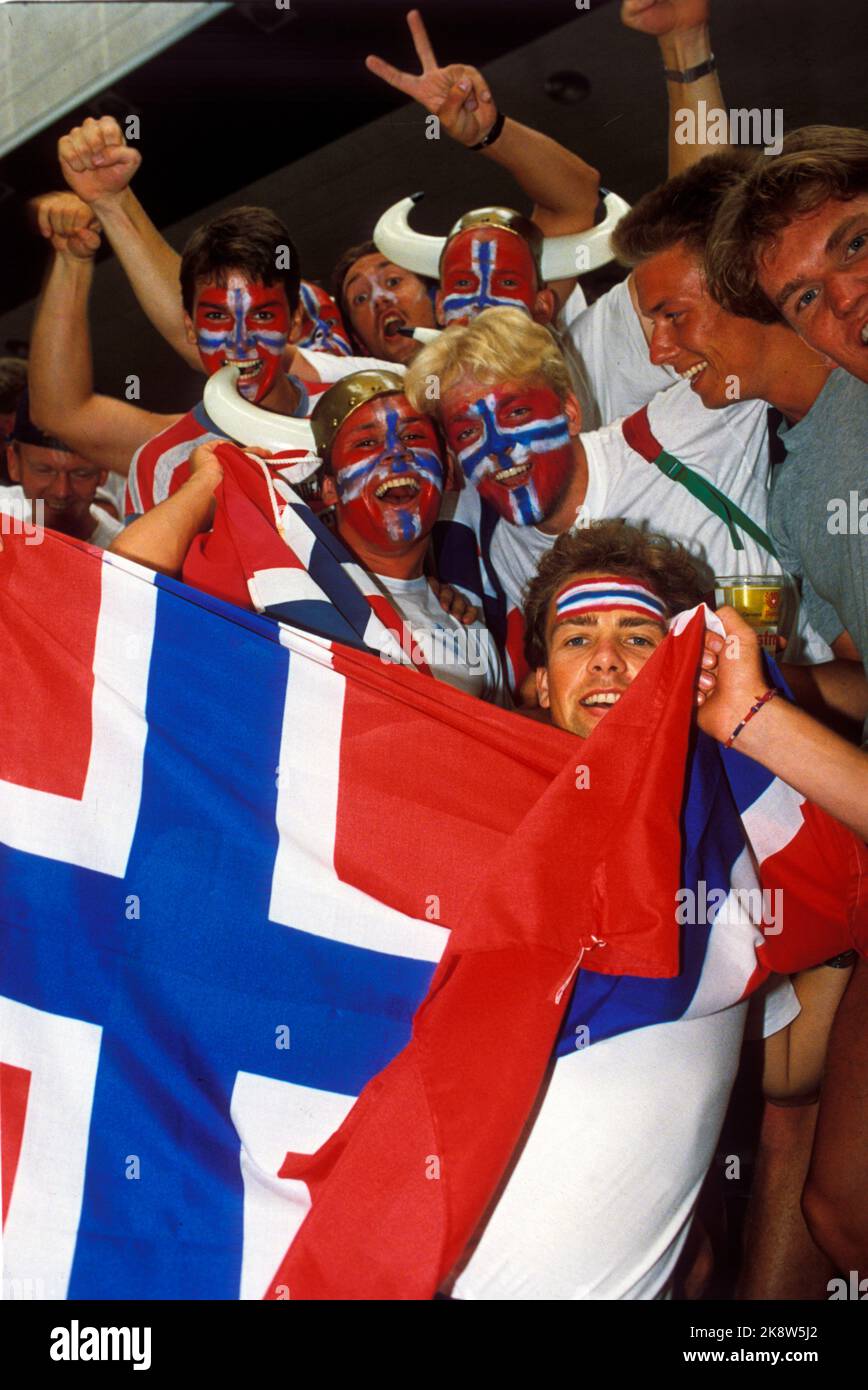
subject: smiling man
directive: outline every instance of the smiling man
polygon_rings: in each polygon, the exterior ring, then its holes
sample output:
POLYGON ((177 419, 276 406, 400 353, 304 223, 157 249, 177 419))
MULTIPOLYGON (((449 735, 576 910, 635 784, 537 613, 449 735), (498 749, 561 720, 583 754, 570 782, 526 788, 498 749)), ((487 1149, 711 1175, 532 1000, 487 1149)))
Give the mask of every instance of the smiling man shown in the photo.
MULTIPOLYGON (((440 577, 483 605, 491 628, 509 664, 512 689, 535 701, 523 652, 523 593, 538 564, 560 534, 581 523, 615 516, 665 533, 687 545, 701 567, 706 589, 712 588, 714 574, 780 572, 762 532, 767 502, 767 437, 765 405, 734 404, 715 412, 704 408, 689 379, 656 396, 643 417, 647 429, 628 431, 627 421, 585 433, 564 359, 551 333, 519 310, 487 310, 465 327, 452 326, 413 362, 407 376, 406 392, 417 409, 438 414, 448 442, 470 486, 446 498, 435 536, 440 577), (648 466, 660 453, 666 454, 658 467, 648 466), (680 470, 666 462, 677 454, 680 470)), ((811 636, 821 658, 829 653, 811 636)))

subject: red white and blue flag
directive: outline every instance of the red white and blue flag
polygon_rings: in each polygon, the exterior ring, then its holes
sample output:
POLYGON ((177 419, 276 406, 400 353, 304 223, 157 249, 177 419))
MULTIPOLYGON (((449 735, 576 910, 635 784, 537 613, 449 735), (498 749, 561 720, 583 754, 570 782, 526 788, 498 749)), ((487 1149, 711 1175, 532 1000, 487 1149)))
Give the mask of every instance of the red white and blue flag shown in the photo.
MULTIPOLYGON (((702 617, 665 644, 587 743, 494 707, 321 631, 307 634, 48 532, 38 547, 8 536, 0 560, 2 728, 0 732, 0 1059, 4 1275, 13 1294, 42 1298, 428 1298, 440 1286, 478 1223, 520 1137, 570 1003, 572 978, 600 971, 616 994, 627 974, 664 993, 645 1004, 649 1018, 724 1006, 713 979, 727 951, 710 935, 694 952, 672 918, 678 886, 708 863, 700 847, 681 841, 682 801, 696 795, 689 732, 702 617)), ((790 798, 782 813, 767 778, 753 801, 765 805, 762 860, 788 893, 784 931, 732 960, 725 994, 744 993, 776 962, 789 970, 846 949, 858 929, 851 874, 860 847, 833 823, 790 798)), ((709 763, 723 822, 695 831, 747 883, 753 859, 732 800, 709 763)))

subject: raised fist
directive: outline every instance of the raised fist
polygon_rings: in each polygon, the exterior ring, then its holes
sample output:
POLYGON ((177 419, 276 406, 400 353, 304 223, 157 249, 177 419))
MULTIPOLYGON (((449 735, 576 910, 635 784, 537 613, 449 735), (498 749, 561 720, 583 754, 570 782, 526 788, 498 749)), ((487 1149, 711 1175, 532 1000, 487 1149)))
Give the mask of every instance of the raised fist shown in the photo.
POLYGON ((91 207, 72 192, 57 192, 43 195, 33 200, 30 205, 35 214, 40 234, 50 241, 56 253, 87 261, 94 257, 101 244, 98 224, 91 207))
POLYGON ((58 155, 65 180, 74 193, 86 203, 96 206, 101 200, 118 196, 126 188, 142 162, 140 152, 126 145, 119 124, 113 117, 104 116, 97 120, 88 117, 82 125, 74 128, 58 141, 58 155))

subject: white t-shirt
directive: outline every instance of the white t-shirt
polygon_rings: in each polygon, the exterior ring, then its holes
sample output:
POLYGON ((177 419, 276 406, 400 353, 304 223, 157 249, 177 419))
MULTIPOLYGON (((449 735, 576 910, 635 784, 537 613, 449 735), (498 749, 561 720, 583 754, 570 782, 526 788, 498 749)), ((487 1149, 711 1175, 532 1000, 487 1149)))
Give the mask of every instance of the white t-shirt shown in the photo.
POLYGON ((571 297, 564 306, 562 332, 582 366, 598 411, 599 421, 604 424, 633 413, 657 394, 680 379, 671 367, 652 365, 649 356, 649 347, 630 297, 627 280, 616 285, 588 307, 569 317, 579 303, 571 297))
POLYGON ((355 372, 363 370, 383 370, 403 375, 405 371, 404 365, 370 357, 340 356, 308 349, 296 349, 316 371, 321 382, 333 383, 355 372))
MULTIPOLYGON (((613 517, 660 532, 681 543, 703 564, 708 587, 715 575, 780 574, 781 566, 752 538, 739 530, 744 549, 736 550, 726 524, 680 484, 664 475, 628 445, 619 421, 581 437, 588 463, 588 486, 578 523, 613 517)), ((656 395, 647 408, 651 430, 663 447, 725 493, 762 528, 766 525, 769 477, 767 407, 763 401, 739 402, 720 410, 707 410, 688 382, 682 382, 656 395)), ((521 607, 523 588, 534 573, 541 557, 557 539, 532 527, 520 527, 501 519, 495 528, 490 547, 491 561, 503 585, 510 607, 521 607)), ((833 653, 800 613, 786 659, 793 661, 819 662, 830 659, 833 653)))
MULTIPOLYGON (((32 526, 32 507, 20 484, 0 487, 0 512, 15 518, 24 525, 32 526)), ((90 512, 95 524, 93 532, 87 539, 89 544, 102 548, 108 548, 112 541, 123 529, 123 523, 110 515, 95 503, 90 506, 90 512)))
MULTIPOLYGON (((620 1034, 558 1058, 531 1130, 477 1245, 455 1283, 452 1297, 469 1300, 642 1300, 668 1297, 671 1278, 688 1234, 697 1198, 714 1154, 738 1066, 749 1003, 740 1002, 708 1016, 676 1020, 620 1034)), ((785 1027, 800 1012, 794 989, 786 978, 776 983, 764 997, 763 1037, 785 1027)))
POLYGON ((435 677, 471 695, 503 705, 507 700, 500 661, 494 641, 483 623, 475 622, 466 626, 443 609, 425 577, 403 580, 382 575, 372 576, 388 595, 410 628, 412 637, 435 677))

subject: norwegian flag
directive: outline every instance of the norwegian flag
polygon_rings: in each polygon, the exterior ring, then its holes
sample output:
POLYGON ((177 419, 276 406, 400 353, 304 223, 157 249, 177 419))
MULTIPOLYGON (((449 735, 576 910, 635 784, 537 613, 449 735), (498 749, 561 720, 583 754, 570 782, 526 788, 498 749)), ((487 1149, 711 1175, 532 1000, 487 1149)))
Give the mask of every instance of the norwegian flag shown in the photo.
POLYGON ((212 530, 196 539, 186 559, 182 577, 197 588, 311 632, 326 632, 341 642, 380 653, 382 660, 414 665, 427 673, 428 667, 401 614, 361 565, 354 561, 342 543, 281 476, 274 464, 244 452, 232 443, 217 448, 225 474, 216 494, 218 506, 212 530))
MULTIPOLYGON (((680 824, 701 616, 662 646, 588 743, 493 707, 363 650, 243 610, 47 531, 40 546, 7 536, 1 561, 4 721, 0 735, 0 971, 4 1272, 12 1291, 40 1298, 430 1297, 456 1260, 495 1190, 538 1092, 578 969, 662 979, 678 976, 680 948, 671 908, 682 876, 680 824)), ((794 898, 808 885, 805 925, 766 940, 764 965, 745 961, 743 990, 760 977, 784 941, 788 970, 847 948, 854 935, 854 907, 838 874, 859 847, 833 823, 789 813, 767 819, 766 863, 787 860, 794 898)), ((751 861, 735 817, 713 831, 751 861)))

